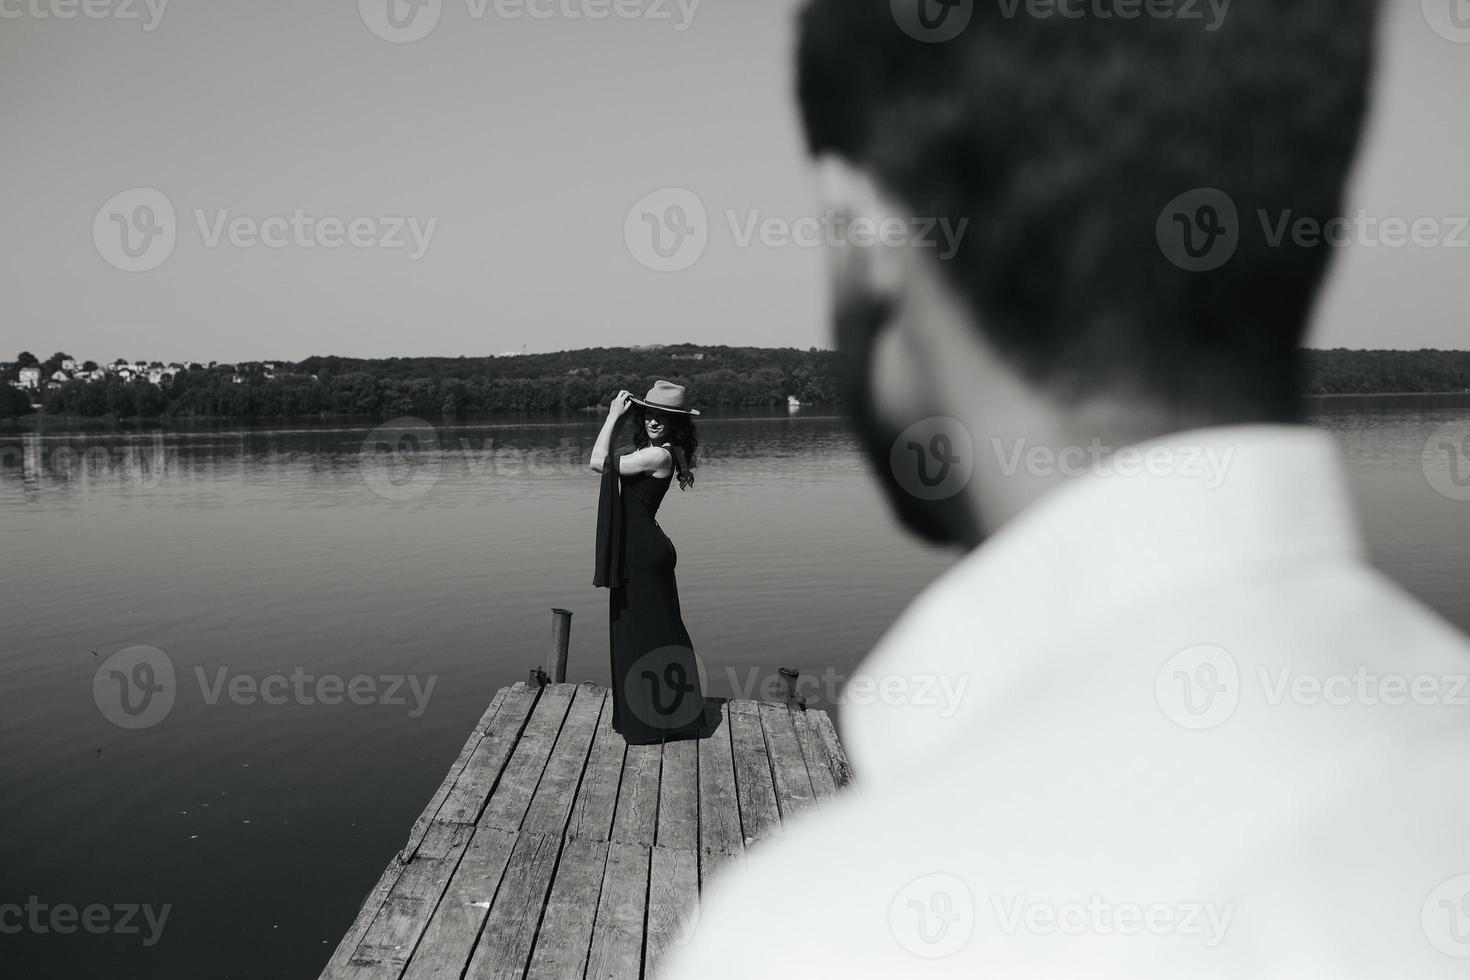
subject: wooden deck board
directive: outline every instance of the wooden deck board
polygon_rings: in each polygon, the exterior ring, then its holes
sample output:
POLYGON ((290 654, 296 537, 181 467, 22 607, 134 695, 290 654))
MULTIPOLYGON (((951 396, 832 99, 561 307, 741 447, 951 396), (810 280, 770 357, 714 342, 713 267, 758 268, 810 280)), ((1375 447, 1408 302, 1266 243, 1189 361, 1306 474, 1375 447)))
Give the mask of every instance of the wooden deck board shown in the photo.
POLYGON ((552 685, 543 689, 540 697, 479 821, 506 830, 519 830, 545 770, 571 704, 575 688, 569 685, 552 685))
POLYGON ((705 739, 629 747, 611 728, 612 701, 607 690, 593 684, 514 685, 497 693, 409 834, 407 845, 392 859, 323 970, 323 980, 430 980, 583 977, 616 980, 655 976, 664 954, 683 940, 708 880, 743 860, 746 847, 780 831, 782 821, 834 795, 850 778, 845 755, 825 712, 747 701, 707 701, 705 739))
POLYGON ((584 774, 570 816, 567 832, 568 837, 606 841, 610 839, 626 752, 626 743, 612 727, 613 700, 609 692, 605 692, 604 702, 584 774))
POLYGON ((717 725, 710 736, 700 741, 698 747, 698 794, 700 847, 702 854, 715 856, 732 854, 744 847, 736 789, 727 703, 719 702, 707 706, 708 725, 717 725))
POLYGON ((565 843, 527 977, 531 980, 562 980, 569 977, 581 977, 585 969, 607 861, 608 841, 583 838, 569 838, 565 843))
POLYGON ((690 925, 697 906, 699 894, 698 857, 694 850, 679 850, 656 845, 651 851, 646 938, 644 953, 644 976, 654 976, 664 954, 677 943, 687 939, 686 927, 690 925))
POLYGON ((662 847, 696 852, 698 847, 699 816, 698 797, 698 741, 680 741, 664 745, 655 842, 662 847))
POLYGON ((573 700, 551 755, 522 824, 522 829, 531 832, 562 835, 566 829, 569 815, 588 760, 588 755, 607 692, 588 683, 574 688, 573 700))
POLYGON ((468 964, 492 903, 503 882, 503 877, 518 835, 490 827, 481 827, 470 842, 422 936, 403 976, 407 980, 459 980, 468 964))
POLYGON ((784 706, 772 704, 760 704, 758 710, 764 734, 772 773, 776 799, 783 822, 803 809, 812 805, 815 798, 812 782, 791 718, 791 711, 784 706))
POLYGON ((780 821, 770 763, 757 705, 749 701, 732 701, 729 705, 729 712, 737 794, 745 847, 778 832, 780 821))
POLYGON ((623 980, 640 975, 644 938, 645 905, 647 896, 650 846, 614 840, 610 845, 585 977, 589 980, 623 980))
POLYGON ((504 874, 504 884, 495 897, 465 976, 467 980, 499 980, 522 977, 527 969, 540 916, 554 872, 561 842, 554 836, 524 833, 519 835, 504 874))
POLYGON ((514 750, 540 694, 539 689, 519 687, 509 689, 504 702, 492 721, 491 728, 479 742, 465 766, 449 790, 435 819, 447 823, 475 823, 514 750))
POLYGON ((622 778, 613 825, 612 840, 651 846, 654 842, 657 823, 661 753, 659 745, 628 745, 626 751, 622 778))

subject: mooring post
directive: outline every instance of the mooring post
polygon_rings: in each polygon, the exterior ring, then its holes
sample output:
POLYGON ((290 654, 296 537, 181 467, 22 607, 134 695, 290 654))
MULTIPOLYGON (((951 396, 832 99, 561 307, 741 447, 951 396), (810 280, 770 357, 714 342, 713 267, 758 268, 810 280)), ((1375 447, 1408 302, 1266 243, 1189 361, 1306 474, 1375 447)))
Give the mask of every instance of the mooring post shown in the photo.
POLYGON ((565 683, 568 658, 572 611, 553 607, 552 611, 552 630, 551 641, 547 656, 545 672, 552 683, 565 683))
POLYGON ((797 683, 799 676, 799 669, 791 667, 779 667, 779 673, 784 683, 784 698, 786 706, 790 708, 805 709, 804 699, 797 694, 797 683))

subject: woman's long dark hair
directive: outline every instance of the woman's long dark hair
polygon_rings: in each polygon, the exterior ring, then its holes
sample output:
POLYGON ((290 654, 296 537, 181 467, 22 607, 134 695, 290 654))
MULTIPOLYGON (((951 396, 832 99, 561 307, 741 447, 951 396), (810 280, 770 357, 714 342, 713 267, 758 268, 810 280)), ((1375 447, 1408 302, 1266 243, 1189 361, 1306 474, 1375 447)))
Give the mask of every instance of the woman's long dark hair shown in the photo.
POLYGON ((698 438, 692 416, 681 413, 663 412, 634 404, 633 411, 634 430, 633 437, 635 448, 646 448, 650 443, 644 424, 646 418, 651 415, 663 423, 665 430, 664 439, 673 446, 676 472, 680 489, 685 490, 693 485, 698 445, 698 438))

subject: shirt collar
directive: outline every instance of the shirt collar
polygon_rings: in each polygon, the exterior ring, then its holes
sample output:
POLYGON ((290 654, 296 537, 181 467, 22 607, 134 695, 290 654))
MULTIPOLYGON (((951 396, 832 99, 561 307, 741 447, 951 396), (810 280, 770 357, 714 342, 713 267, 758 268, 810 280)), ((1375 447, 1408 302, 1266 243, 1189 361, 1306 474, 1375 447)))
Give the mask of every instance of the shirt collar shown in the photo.
POLYGON ((1154 602, 1178 589, 1250 576, 1254 569, 1325 556, 1358 560, 1364 549, 1333 444, 1328 434, 1297 426, 1245 426, 1192 430, 1122 449, 1105 463, 1047 494, 937 579, 909 606, 845 685, 842 697, 844 737, 858 775, 866 779, 912 760, 916 752, 943 746, 945 737, 999 699, 1036 658, 1091 621, 1154 602))

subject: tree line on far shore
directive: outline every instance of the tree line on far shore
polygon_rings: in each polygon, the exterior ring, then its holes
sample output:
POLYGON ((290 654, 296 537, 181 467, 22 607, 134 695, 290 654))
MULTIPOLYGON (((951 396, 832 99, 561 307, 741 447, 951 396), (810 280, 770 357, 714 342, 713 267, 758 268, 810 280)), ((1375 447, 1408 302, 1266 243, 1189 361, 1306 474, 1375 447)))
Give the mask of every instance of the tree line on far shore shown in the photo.
MULTIPOLYGON (((620 388, 642 393, 660 378, 688 386, 694 405, 711 410, 783 407, 792 395, 808 406, 841 406, 838 357, 833 351, 672 345, 658 348, 608 348, 529 355, 474 358, 421 357, 372 360, 314 356, 294 365, 276 361, 272 372, 257 364, 225 365, 179 371, 160 385, 111 375, 99 380, 71 381, 41 392, 41 411, 48 415, 129 418, 301 418, 336 416, 382 419, 405 416, 439 418, 505 412, 568 412, 603 406, 620 388)), ((1304 352, 1304 390, 1308 395, 1470 392, 1470 351, 1382 351, 1314 350, 1304 352)), ((32 412, 29 393, 0 383, 0 418, 32 412)), ((0 381, 16 380, 18 364, 11 364, 0 381)))

